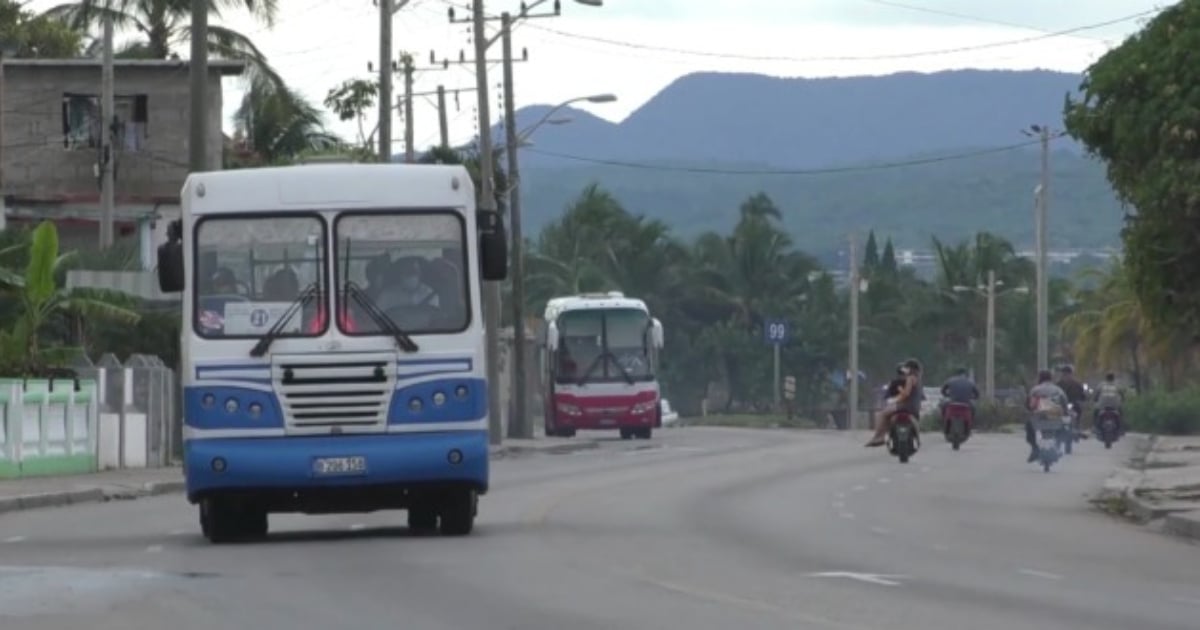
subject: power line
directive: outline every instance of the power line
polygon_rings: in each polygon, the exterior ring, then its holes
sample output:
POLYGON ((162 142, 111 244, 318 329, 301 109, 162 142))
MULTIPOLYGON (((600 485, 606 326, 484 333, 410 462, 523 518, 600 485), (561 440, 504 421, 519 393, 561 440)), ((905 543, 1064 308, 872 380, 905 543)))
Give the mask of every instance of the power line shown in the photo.
POLYGON ((892 162, 851 166, 810 169, 731 169, 712 167, 697 167, 675 166, 579 156, 526 147, 522 150, 540 155, 580 162, 642 170, 704 174, 736 175, 787 176, 806 176, 851 173, 887 170, 963 160, 1011 151, 1038 144, 1041 140, 1033 140, 1005 146, 946 155, 892 162))
MULTIPOLYGON (((969 21, 1035 31, 1047 34, 1054 32, 1052 30, 997 19, 960 13, 888 0, 860 0, 860 1, 882 6, 935 15, 969 21)), ((1102 39, 1084 35, 1079 37, 1101 41, 1102 39)))
POLYGON ((1006 40, 967 46, 930 50, 872 55, 811 56, 803 57, 780 55, 763 55, 710 51, 660 46, 567 32, 539 24, 527 24, 528 27, 569 38, 640 50, 723 59, 757 61, 811 63, 816 62, 858 62, 903 59, 946 55, 1020 45, 1103 28, 1158 13, 1161 9, 1151 9, 1114 19, 1017 39, 1006 40))

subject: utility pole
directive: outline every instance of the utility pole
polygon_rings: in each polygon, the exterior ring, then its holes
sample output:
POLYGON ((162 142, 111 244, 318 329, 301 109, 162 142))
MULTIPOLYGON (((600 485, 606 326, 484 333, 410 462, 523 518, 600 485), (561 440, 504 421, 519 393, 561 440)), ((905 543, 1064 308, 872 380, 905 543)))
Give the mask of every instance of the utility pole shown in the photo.
POLYGON ((986 360, 985 389, 984 399, 989 402, 994 400, 995 388, 995 355, 996 333, 995 311, 996 305, 996 281, 994 269, 989 269, 987 277, 986 360))
POLYGON ((392 100, 392 75, 393 71, 392 54, 392 21, 394 13, 393 0, 378 0, 380 17, 379 80, 379 115, 378 158, 380 162, 387 163, 391 162, 392 100))
POLYGON ((517 128, 514 86, 511 15, 505 11, 501 16, 503 60, 506 148, 509 184, 509 205, 511 237, 511 252, 512 310, 514 330, 514 340, 512 368, 513 418, 509 421, 508 438, 532 438, 532 427, 527 414, 527 382, 526 365, 524 291, 524 265, 521 198, 519 182, 519 166, 518 153, 520 145, 517 128))
POLYGON ((405 126, 405 147, 406 163, 415 163, 414 132, 413 103, 413 80, 414 66, 412 56, 406 53, 402 60, 405 84, 404 110, 405 126))
POLYGON ((113 24, 111 18, 105 18, 103 27, 102 96, 100 121, 101 147, 100 167, 101 173, 101 204, 100 249, 110 249, 114 243, 115 202, 114 179, 114 161, 113 138, 116 122, 114 88, 114 77, 113 24))
POLYGON ((190 76, 190 107, 189 162, 190 172, 202 172, 208 170, 207 144, 209 104, 208 97, 208 0, 191 0, 190 37, 191 41, 190 76))
POLYGON ((855 236, 851 235, 849 243, 850 283, 849 307, 850 311, 848 396, 847 415, 847 428, 852 430, 856 428, 858 409, 859 385, 858 381, 859 367, 859 290, 860 284, 856 242, 855 236))
MULTIPOLYGON (((486 56, 489 43, 486 32, 486 19, 483 0, 474 0, 472 8, 472 37, 474 46, 479 127, 479 162, 481 193, 478 206, 481 212, 497 212, 494 184, 494 171, 487 69, 488 60, 486 56)), ((500 402, 500 377, 499 370, 500 348, 499 337, 501 298, 499 282, 490 281, 484 283, 484 317, 487 361, 486 372, 488 387, 489 440, 493 444, 500 444, 502 440, 502 410, 500 402)))
POLYGON ((449 148, 448 118, 445 88, 442 84, 437 86, 437 104, 439 117, 440 145, 443 148, 449 148))
POLYGON ((1041 181, 1039 187, 1039 194, 1036 230, 1037 230, 1037 327, 1038 361, 1039 369, 1049 369, 1048 342, 1048 265, 1047 254, 1048 244, 1047 223, 1048 201, 1050 128, 1041 125, 1039 133, 1041 145, 1041 181))

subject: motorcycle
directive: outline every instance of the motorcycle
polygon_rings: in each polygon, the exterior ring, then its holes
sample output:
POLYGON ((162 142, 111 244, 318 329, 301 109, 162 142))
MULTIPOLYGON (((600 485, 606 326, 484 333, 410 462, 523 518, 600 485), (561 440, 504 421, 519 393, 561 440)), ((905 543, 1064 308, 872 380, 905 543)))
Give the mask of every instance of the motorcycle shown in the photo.
POLYGON ((1111 449, 1112 444, 1119 439, 1119 412, 1115 409, 1111 407, 1104 407, 1098 416, 1096 427, 1097 436, 1104 442, 1106 449, 1111 449))
POLYGON ((892 425, 889 431, 889 452, 899 458, 900 463, 907 463, 909 459, 918 449, 919 440, 913 416, 909 413, 900 410, 894 417, 892 425))
POLYGON ((970 433, 972 418, 972 408, 968 403, 950 402, 945 405, 942 412, 943 426, 947 439, 951 443, 953 450, 959 450, 961 444, 967 440, 970 433))
POLYGON ((1070 415, 1059 418, 1035 417, 1033 422, 1038 448, 1038 462, 1042 465, 1044 472, 1048 473, 1052 465, 1062 457, 1064 445, 1069 443, 1071 430, 1070 425, 1070 415))

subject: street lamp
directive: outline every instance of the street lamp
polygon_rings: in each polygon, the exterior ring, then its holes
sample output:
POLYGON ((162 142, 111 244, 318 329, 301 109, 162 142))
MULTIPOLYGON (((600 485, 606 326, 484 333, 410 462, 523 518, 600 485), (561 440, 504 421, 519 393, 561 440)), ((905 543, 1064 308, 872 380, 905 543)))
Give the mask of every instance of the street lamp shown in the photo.
MULTIPOLYGON (((952 290, 956 292, 974 292, 985 295, 987 299, 986 359, 985 392, 984 396, 985 400, 994 400, 995 392, 995 355, 996 335, 995 306, 998 287, 1003 286, 1004 282, 995 280, 995 270, 989 270, 987 284, 979 287, 971 287, 960 285, 953 286, 952 290)), ((1029 293, 1028 287, 1021 286, 1013 288, 1005 292, 1029 293)))
POLYGON ((512 310, 514 339, 513 354, 512 389, 514 398, 513 419, 509 424, 510 437, 523 438, 532 437, 532 427, 527 414, 527 381, 526 377, 524 256, 518 151, 521 146, 527 143, 530 136, 545 124, 554 124, 555 114, 570 105, 581 102, 600 103, 614 103, 618 98, 611 92, 569 99, 552 108, 536 122, 518 135, 515 126, 515 103, 505 102, 508 109, 506 125, 508 167, 510 182, 508 190, 511 230, 512 290, 512 310))

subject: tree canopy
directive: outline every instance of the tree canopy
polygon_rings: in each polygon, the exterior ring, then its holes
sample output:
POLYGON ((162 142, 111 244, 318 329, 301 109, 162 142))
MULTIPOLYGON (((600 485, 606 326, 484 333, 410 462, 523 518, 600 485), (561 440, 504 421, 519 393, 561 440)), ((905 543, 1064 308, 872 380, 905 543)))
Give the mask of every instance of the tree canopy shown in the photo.
POLYGON ((82 33, 61 20, 46 16, 38 15, 24 8, 25 3, 12 0, 0 0, 0 47, 9 49, 6 55, 25 58, 29 57, 66 58, 78 56, 82 50, 84 37, 82 33))
POLYGON ((1066 99, 1065 116, 1067 131, 1106 164, 1108 177, 1119 198, 1131 208, 1122 234, 1130 284, 1146 315, 1162 323, 1180 326, 1195 334, 1200 324, 1200 159, 1200 70, 1194 62, 1195 51, 1200 48, 1200 0, 1183 0, 1160 13, 1138 33, 1091 65, 1081 86, 1081 99, 1066 99))

